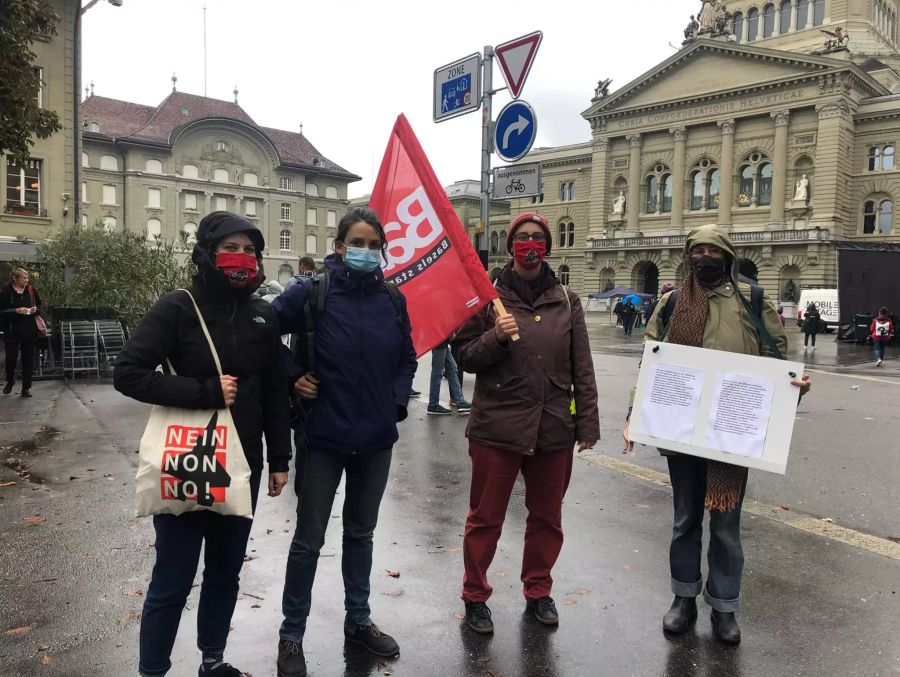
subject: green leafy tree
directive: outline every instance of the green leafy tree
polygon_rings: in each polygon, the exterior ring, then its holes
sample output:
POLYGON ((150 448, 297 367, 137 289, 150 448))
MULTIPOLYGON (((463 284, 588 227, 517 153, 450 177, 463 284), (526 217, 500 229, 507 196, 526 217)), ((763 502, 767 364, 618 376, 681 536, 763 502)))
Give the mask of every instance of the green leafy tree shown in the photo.
POLYGON ((56 34, 56 28, 59 18, 52 9, 50 0, 0 0, 0 154, 10 155, 20 165, 28 161, 30 147, 34 145, 34 138, 47 138, 61 129, 58 115, 54 112, 42 109, 38 106, 37 95, 39 84, 34 66, 36 57, 31 48, 35 41, 56 34))
POLYGON ((37 247, 41 264, 37 267, 39 291, 45 304, 51 308, 80 308, 109 309, 130 330, 159 297, 172 290, 189 284, 194 267, 185 260, 184 251, 189 248, 185 236, 177 243, 162 239, 149 240, 141 234, 129 231, 109 232, 99 223, 92 227, 66 226, 58 230, 51 240, 37 247))

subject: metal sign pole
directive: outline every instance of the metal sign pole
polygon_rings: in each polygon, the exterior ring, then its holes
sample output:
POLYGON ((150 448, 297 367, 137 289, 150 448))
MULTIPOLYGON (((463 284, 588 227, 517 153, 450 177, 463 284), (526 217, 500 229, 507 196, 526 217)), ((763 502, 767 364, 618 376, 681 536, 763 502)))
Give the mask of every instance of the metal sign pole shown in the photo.
POLYGON ((482 103, 483 109, 482 142, 481 187, 480 219, 483 238, 483 249, 479 248, 480 252, 484 250, 483 260, 487 261, 487 249, 491 192, 490 180, 491 176, 491 158, 493 133, 492 106, 492 74, 494 54, 493 46, 485 46, 482 63, 482 103))

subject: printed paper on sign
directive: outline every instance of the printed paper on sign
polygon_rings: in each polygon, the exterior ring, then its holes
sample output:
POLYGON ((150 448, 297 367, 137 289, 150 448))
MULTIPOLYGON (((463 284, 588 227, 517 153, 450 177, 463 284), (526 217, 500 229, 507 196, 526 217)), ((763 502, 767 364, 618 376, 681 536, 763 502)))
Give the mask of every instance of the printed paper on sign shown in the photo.
POLYGON ((427 159, 405 116, 400 115, 395 123, 370 200, 370 206, 381 218, 387 237, 388 261, 383 267, 385 280, 397 284, 405 296, 412 326, 412 335, 417 356, 423 355, 442 342, 497 295, 466 233, 427 159))

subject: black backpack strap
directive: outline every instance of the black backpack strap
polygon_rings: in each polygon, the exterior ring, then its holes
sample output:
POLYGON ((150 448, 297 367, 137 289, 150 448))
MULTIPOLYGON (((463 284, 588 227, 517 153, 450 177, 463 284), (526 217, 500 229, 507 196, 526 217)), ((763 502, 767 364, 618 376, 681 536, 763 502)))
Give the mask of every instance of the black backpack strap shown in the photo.
POLYGON ((330 285, 330 271, 326 270, 312 278, 310 290, 304 308, 304 336, 305 340, 299 343, 306 343, 302 347, 305 353, 305 365, 308 372, 315 373, 315 345, 314 341, 316 320, 324 310, 327 296, 330 285))
POLYGON ((397 320, 398 324, 402 324, 402 320, 406 304, 405 298, 399 289, 397 285, 392 282, 387 281, 383 282, 386 288, 397 313, 397 320))
POLYGON ((663 322, 663 329, 661 334, 657 340, 664 343, 668 333, 671 319, 678 298, 679 290, 675 289, 670 293, 661 312, 661 318, 663 322))
POLYGON ((763 297, 764 291, 762 287, 755 285, 751 285, 751 300, 749 303, 736 283, 734 287, 739 298, 755 325, 760 340, 765 343, 775 358, 783 360, 786 358, 778 347, 770 333, 765 327, 762 321, 763 301, 763 297))

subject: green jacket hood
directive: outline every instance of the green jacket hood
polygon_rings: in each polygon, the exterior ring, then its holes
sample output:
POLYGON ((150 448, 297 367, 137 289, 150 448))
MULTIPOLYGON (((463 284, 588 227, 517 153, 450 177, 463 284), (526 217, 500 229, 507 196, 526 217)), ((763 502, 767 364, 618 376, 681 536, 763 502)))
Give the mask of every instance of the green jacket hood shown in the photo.
POLYGON ((714 224, 710 224, 693 229, 688 233, 683 252, 686 263, 690 261, 690 252, 693 247, 699 244, 718 246, 725 251, 731 272, 731 276, 734 280, 738 279, 738 257, 732 241, 724 229, 714 224))

